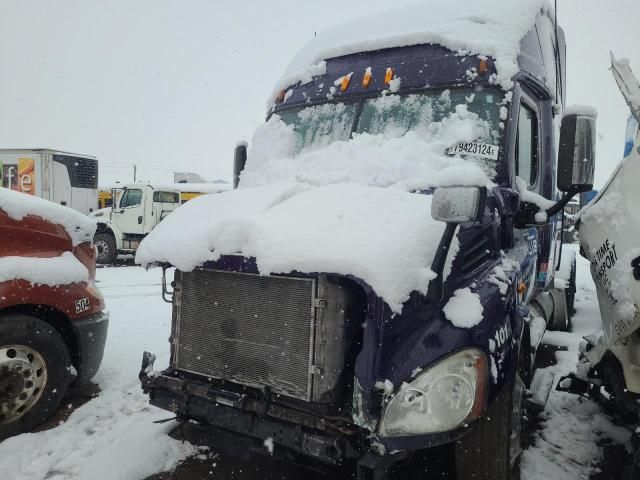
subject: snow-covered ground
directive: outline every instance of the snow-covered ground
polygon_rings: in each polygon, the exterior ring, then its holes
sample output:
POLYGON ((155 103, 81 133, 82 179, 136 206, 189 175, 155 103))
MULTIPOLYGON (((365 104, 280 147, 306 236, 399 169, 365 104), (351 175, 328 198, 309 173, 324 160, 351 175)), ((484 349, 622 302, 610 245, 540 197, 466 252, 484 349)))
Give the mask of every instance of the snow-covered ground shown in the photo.
POLYGON ((98 269, 97 278, 111 315, 107 344, 101 369, 94 379, 102 389, 100 395, 74 411, 66 421, 55 428, 43 432, 19 435, 0 443, 0 478, 18 480, 65 480, 70 479, 113 480, 142 479, 154 473, 170 470, 183 458, 195 452, 194 448, 187 444, 182 444, 166 435, 175 425, 175 421, 157 425, 151 422, 171 417, 170 413, 149 406, 147 397, 142 393, 137 375, 144 350, 157 352, 159 366, 168 365, 168 339, 170 332, 171 307, 161 299, 161 270, 156 268, 146 271, 139 267, 98 269))
MULTIPOLYGON (((602 412, 599 406, 591 401, 585 400, 574 395, 552 390, 543 416, 542 429, 536 436, 535 445, 524 452, 522 463, 522 480, 578 480, 587 479, 597 471, 599 463, 603 461, 603 445, 607 443, 626 443, 630 436, 630 431, 616 426, 602 412)), ((566 347, 567 351, 556 351, 557 364, 547 368, 555 374, 556 383, 560 376, 574 371, 578 358, 578 349, 583 337, 601 331, 600 319, 595 287, 590 274, 588 261, 577 254, 577 273, 576 314, 573 319, 573 333, 547 331, 542 342, 559 347, 566 347)), ((577 244, 570 247, 578 250, 577 244)))
MULTIPOLYGON (((98 269, 98 280, 111 313, 110 330, 102 368, 95 379, 101 389, 99 396, 75 410, 65 422, 50 430, 18 436, 0 443, 0 479, 27 480, 64 480, 68 479, 109 480, 139 480, 158 472, 171 470, 182 459, 197 452, 195 447, 171 439, 167 434, 176 423, 153 424, 152 421, 170 418, 170 413, 149 406, 146 396, 142 394, 137 376, 143 350, 158 353, 157 368, 168 363, 168 340, 170 325, 170 306, 161 300, 160 269, 144 270, 138 267, 98 269)), ((603 456, 602 442, 625 443, 629 436, 628 431, 614 426, 595 404, 570 395, 553 391, 533 447, 525 451, 523 459, 523 480, 569 480, 588 479, 595 471, 603 456)), ((577 349, 583 335, 599 330, 599 315, 594 288, 586 261, 578 255, 578 287, 573 334, 552 332, 546 334, 544 342, 568 346, 568 352, 557 352, 558 364, 549 368, 559 376, 572 370, 577 360, 577 349)))

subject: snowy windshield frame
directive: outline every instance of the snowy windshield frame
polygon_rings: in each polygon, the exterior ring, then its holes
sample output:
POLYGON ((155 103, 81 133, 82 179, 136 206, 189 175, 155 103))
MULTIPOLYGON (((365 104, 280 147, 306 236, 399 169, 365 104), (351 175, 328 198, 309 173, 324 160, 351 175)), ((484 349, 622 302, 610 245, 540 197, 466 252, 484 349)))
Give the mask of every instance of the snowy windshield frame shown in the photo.
MULTIPOLYGON (((454 112, 458 105, 466 105, 469 111, 476 114, 490 125, 490 131, 487 138, 480 138, 476 141, 501 147, 504 134, 503 121, 501 110, 504 104, 504 92, 498 89, 476 86, 470 87, 427 89, 398 93, 343 99, 283 109, 275 113, 285 124, 293 126, 297 144, 293 155, 324 147, 334 142, 352 139, 355 134, 365 133, 374 135, 381 134, 391 137, 399 137, 411 131, 427 127, 454 112)), ((483 159, 495 172, 497 160, 483 159)))

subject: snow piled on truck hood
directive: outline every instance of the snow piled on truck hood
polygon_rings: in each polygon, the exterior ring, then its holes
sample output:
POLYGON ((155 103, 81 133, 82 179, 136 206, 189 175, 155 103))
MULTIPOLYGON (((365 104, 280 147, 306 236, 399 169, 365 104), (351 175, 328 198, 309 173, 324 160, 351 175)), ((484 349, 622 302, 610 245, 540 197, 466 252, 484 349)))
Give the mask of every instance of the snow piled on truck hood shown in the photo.
POLYGON ((223 255, 237 254, 255 258, 260 273, 319 272, 353 275, 367 282, 395 312, 399 312, 412 291, 426 292, 435 275, 430 268, 445 225, 433 220, 430 214, 431 196, 413 192, 444 185, 472 185, 487 186, 491 184, 482 162, 446 155, 445 149, 461 141, 471 141, 486 134, 488 125, 461 105, 449 117, 426 128, 408 132, 402 136, 361 134, 348 141, 337 141, 296 155, 294 130, 276 116, 256 131, 239 189, 194 199, 176 210, 153 230, 141 244, 135 259, 144 266, 157 262, 167 262, 186 272, 205 262, 219 259, 223 255))
POLYGON ((168 262, 183 270, 190 270, 207 260, 215 260, 226 254, 240 254, 246 257, 255 257, 261 274, 286 273, 293 271, 350 274, 365 280, 397 313, 401 310, 402 304, 414 290, 426 293, 429 281, 435 277, 430 268, 444 225, 431 219, 430 212, 431 196, 405 192, 395 188, 384 188, 352 184, 339 184, 313 188, 299 184, 274 185, 240 189, 212 196, 196 198, 175 211, 151 232, 137 250, 136 261, 144 265, 154 262, 168 262))
POLYGON ((86 242, 91 242, 93 238, 96 228, 96 222, 92 219, 72 209, 31 195, 0 187, 0 209, 7 213, 10 218, 19 221, 26 216, 30 215, 40 217, 53 223, 60 225, 65 229, 71 240, 74 246, 86 242))
POLYGON ((294 58, 277 84, 271 99, 275 99, 279 91, 300 82, 308 83, 313 75, 324 73, 324 60, 354 53, 397 47, 425 44, 438 44, 455 51, 463 51, 467 53, 490 56, 495 59, 498 76, 497 81, 504 89, 511 89, 512 78, 518 71, 517 60, 520 42, 535 23, 537 15, 542 11, 551 11, 548 0, 521 0, 515 1, 493 0, 469 0, 461 2, 446 0, 426 0, 422 2, 372 15, 338 25, 318 33, 294 58))

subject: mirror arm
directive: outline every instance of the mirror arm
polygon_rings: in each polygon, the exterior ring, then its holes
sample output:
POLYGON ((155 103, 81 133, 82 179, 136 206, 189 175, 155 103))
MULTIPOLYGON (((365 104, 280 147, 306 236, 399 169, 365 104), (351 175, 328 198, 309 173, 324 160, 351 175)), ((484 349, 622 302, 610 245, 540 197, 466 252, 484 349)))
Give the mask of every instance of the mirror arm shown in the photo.
POLYGON ((560 201, 559 201, 553 206, 546 211, 547 217, 551 217, 560 212, 578 192, 569 192, 564 194, 560 201))
POLYGON ((438 302, 442 300, 443 294, 443 287, 444 283, 443 276, 444 269, 449 250, 456 232, 457 224, 455 223, 447 223, 432 264, 430 269, 437 275, 436 278, 430 281, 427 294, 427 299, 431 302, 438 302))

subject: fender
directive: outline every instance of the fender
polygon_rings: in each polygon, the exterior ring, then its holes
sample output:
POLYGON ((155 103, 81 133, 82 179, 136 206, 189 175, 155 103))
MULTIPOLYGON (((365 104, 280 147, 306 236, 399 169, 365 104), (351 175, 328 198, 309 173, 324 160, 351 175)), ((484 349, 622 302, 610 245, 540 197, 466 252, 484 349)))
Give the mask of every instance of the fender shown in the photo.
POLYGON ((123 248, 122 241, 123 235, 117 225, 109 220, 97 222, 96 234, 103 233, 110 233, 114 236, 117 250, 121 250, 123 248))
POLYGON ((29 305, 44 309, 51 308, 60 312, 72 320, 78 320, 93 314, 100 313, 105 307, 103 296, 95 285, 93 281, 88 282, 67 284, 52 287, 47 285, 33 284, 25 280, 20 279, 0 283, 0 296, 3 300, 0 306, 0 314, 6 309, 29 305))

